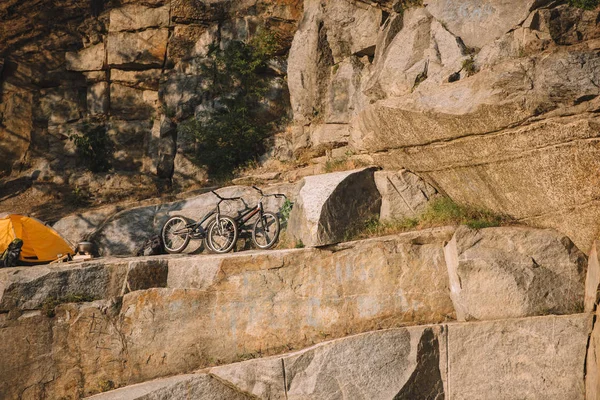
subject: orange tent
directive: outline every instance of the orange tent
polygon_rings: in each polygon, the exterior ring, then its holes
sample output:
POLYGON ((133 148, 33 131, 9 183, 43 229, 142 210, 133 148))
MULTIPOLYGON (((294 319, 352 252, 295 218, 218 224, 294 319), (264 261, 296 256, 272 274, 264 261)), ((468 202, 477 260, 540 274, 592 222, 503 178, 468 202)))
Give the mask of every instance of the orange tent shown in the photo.
POLYGON ((0 255, 16 237, 23 240, 23 245, 19 260, 28 263, 47 263, 67 254, 73 255, 75 253, 71 245, 53 229, 35 218, 14 214, 0 214, 0 255))

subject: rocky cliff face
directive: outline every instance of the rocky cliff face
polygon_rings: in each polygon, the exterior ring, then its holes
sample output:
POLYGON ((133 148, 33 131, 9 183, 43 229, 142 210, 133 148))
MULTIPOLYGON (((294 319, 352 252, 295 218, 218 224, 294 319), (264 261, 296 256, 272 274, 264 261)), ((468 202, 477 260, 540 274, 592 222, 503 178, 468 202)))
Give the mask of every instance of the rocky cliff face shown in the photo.
POLYGON ((103 187, 123 191, 158 178, 174 179, 184 185, 204 180, 206 174, 189 161, 194 145, 177 133, 177 125, 207 106, 200 65, 210 43, 249 39, 263 25, 277 34, 281 51, 271 64, 270 110, 277 115, 293 112, 293 125, 277 142, 277 154, 291 155, 303 148, 334 148, 338 154, 359 153, 372 163, 394 170, 405 168, 423 177, 439 191, 459 202, 470 203, 509 215, 528 224, 559 229, 587 251, 599 229, 598 134, 600 44, 599 13, 545 0, 467 1, 448 0, 363 2, 359 1, 281 0, 227 1, 181 0, 61 2, 45 3, 8 1, 1 5, 0 61, 1 78, 0 131, 3 173, 33 173, 38 180, 83 186, 100 180, 103 187), (119 181, 75 172, 74 146, 67 136, 100 126, 117 145, 114 165, 119 181))
POLYGON ((140 172, 154 177, 179 179, 182 184, 204 180, 204 173, 189 162, 190 143, 177 135, 177 123, 189 118, 206 103, 200 64, 212 42, 223 46, 230 40, 249 40, 260 29, 268 29, 278 39, 278 56, 273 59, 269 72, 271 83, 269 111, 277 115, 286 114, 289 106, 285 73, 285 58, 302 11, 300 0, 262 1, 245 1, 155 0, 143 1, 67 0, 49 3, 33 1, 22 2, 10 0, 0 5, 0 146, 2 150, 1 175, 37 171, 36 179, 74 185, 89 183, 90 177, 75 173, 77 169, 74 144, 67 137, 100 127, 116 145, 114 169, 121 177, 131 176, 120 189, 140 183, 140 172))
POLYGON ((303 146, 349 147, 353 151, 369 154, 374 162, 387 168, 407 168, 424 177, 438 189, 460 202, 467 202, 507 214, 531 224, 554 227, 569 235, 586 251, 598 231, 598 201, 599 133, 600 35, 598 11, 587 11, 556 2, 531 0, 481 1, 427 0, 422 6, 404 7, 386 2, 379 6, 356 1, 325 2, 305 0, 305 14, 291 48, 288 75, 295 126, 290 141, 293 149, 303 146))

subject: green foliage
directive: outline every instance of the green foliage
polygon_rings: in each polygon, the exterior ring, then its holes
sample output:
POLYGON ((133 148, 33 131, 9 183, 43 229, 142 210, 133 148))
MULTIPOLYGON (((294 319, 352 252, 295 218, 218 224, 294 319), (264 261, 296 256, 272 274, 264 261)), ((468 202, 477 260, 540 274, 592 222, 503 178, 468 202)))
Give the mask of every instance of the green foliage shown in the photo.
POLYGON ((68 303, 77 303, 90 302, 95 300, 93 297, 87 294, 72 294, 67 296, 59 297, 48 297, 42 304, 41 310, 44 314, 50 318, 55 317, 55 309, 58 305, 68 303))
POLYGON ((290 214, 293 207, 293 203, 288 199, 287 198, 281 207, 280 212, 279 212, 282 225, 285 225, 289 219, 290 214))
POLYGON ((300 249, 305 247, 305 245, 302 240, 297 240, 295 244, 295 248, 300 249))
POLYGON ((114 150, 114 145, 103 126, 95 126, 84 130, 83 134, 77 134, 69 136, 70 140, 74 141, 79 158, 91 172, 107 172, 111 167, 111 161, 114 150))
POLYGON ((569 5, 572 6, 586 10, 592 10, 596 8, 597 8, 600 3, 600 1, 598 0, 569 0, 569 5))
POLYGON ((477 68, 475 64, 474 58, 475 57, 471 56, 470 57, 462 61, 462 69, 466 72, 467 76, 471 76, 475 74, 477 72, 477 68))
POLYGON ((498 226, 512 222, 508 217, 496 214, 486 210, 466 205, 458 205, 449 198, 445 197, 441 197, 430 202, 426 210, 417 218, 408 218, 397 220, 383 222, 379 220, 377 216, 371 216, 353 229, 349 230, 346 235, 345 240, 354 240, 389 235, 417 229, 422 229, 447 225, 466 225, 474 229, 479 229, 498 226))
POLYGON ((69 195, 68 200, 72 204, 76 206, 85 206, 89 204, 90 200, 90 196, 89 192, 80 186, 76 186, 71 192, 70 197, 69 195))
POLYGON ((467 205, 459 205, 447 197, 442 197, 431 202, 426 210, 420 218, 420 223, 428 226, 451 225, 466 225, 472 228, 477 229, 499 226, 510 221, 508 217, 496 214, 490 211, 467 205))
POLYGON ((265 151, 265 139, 271 135, 276 121, 265 120, 263 112, 265 98, 268 88, 268 80, 265 73, 268 61, 276 49, 276 38, 269 34, 260 34, 248 43, 237 41, 229 42, 225 49, 221 49, 217 43, 211 45, 203 69, 203 74, 207 80, 207 97, 214 100, 212 110, 201 114, 183 124, 180 132, 194 138, 196 142, 196 162, 207 167, 210 174, 221 176, 230 174, 236 168, 256 158, 265 151))

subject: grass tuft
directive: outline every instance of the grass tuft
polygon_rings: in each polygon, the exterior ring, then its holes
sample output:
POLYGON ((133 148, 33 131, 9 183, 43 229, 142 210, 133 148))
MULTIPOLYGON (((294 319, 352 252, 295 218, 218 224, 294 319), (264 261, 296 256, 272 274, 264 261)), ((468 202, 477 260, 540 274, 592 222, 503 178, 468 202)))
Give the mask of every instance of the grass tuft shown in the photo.
POLYGON ((466 225, 474 229, 480 229, 490 227, 494 227, 509 224, 513 222, 509 217, 497 214, 487 210, 467 205, 458 205, 449 198, 445 197, 441 197, 430 202, 427 208, 421 216, 417 218, 406 218, 398 220, 386 221, 380 221, 376 216, 372 216, 355 228, 348 231, 344 241, 349 241, 389 235, 410 231, 430 228, 448 225, 466 225))

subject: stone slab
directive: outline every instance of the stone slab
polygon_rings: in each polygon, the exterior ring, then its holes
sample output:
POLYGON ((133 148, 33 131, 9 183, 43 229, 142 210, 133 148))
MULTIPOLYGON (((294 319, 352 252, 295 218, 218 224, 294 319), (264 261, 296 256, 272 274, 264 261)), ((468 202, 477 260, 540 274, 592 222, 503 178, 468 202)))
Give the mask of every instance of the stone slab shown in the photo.
POLYGON ((452 239, 445 248, 446 263, 450 280, 451 295, 459 320, 482 320, 512 318, 551 314, 573 314, 583 311, 585 280, 587 258, 568 238, 552 230, 543 230, 524 227, 508 227, 488 228, 477 230, 462 226, 457 229, 452 239))
POLYGON ((585 398, 584 368, 588 338, 592 328, 593 317, 590 313, 565 316, 554 316, 448 325, 448 399, 503 399, 576 400, 585 398))

